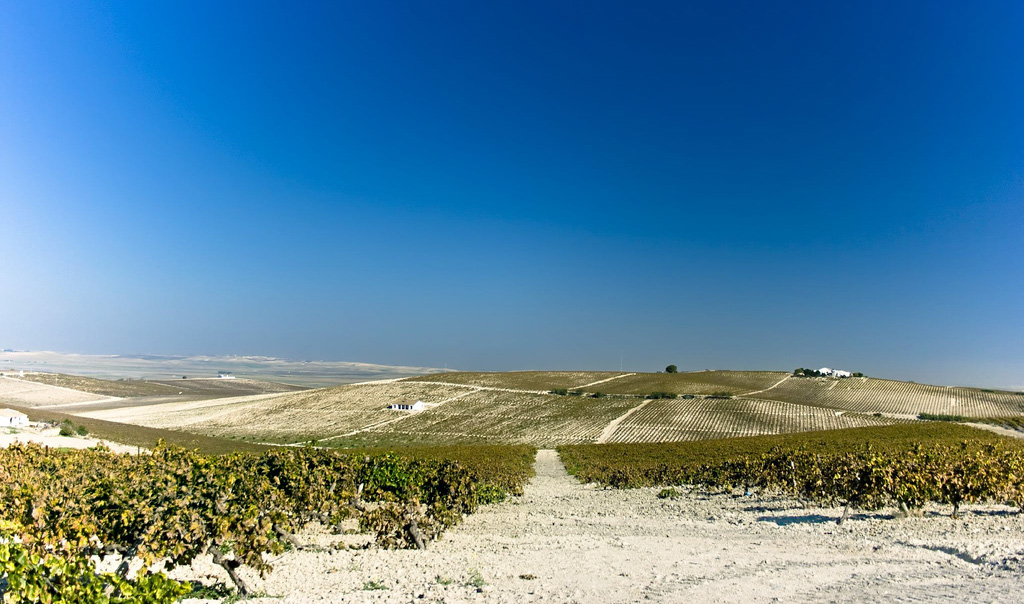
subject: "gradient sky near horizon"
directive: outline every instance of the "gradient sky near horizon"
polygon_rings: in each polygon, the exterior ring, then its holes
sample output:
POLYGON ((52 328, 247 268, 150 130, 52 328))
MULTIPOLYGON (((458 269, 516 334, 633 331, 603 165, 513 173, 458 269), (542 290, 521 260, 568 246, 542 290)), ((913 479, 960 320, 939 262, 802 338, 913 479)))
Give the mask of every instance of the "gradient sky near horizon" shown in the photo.
POLYGON ((0 348, 115 354, 246 354, 484 370, 567 369, 760 369, 831 366, 897 379, 1024 389, 1024 2, 811 2, 437 2, 173 2, 4 2, 0 12, 0 348))

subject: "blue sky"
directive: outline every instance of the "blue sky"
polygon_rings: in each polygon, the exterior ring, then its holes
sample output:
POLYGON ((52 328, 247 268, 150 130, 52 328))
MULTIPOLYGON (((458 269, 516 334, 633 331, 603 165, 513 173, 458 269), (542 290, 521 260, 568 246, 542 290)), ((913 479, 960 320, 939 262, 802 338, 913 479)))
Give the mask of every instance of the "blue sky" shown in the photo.
POLYGON ((702 368, 771 369, 829 365, 897 379, 1024 388, 1024 9, 1020 3, 645 3, 552 2, 498 3, 67 3, 25 2, 0 5, 0 346, 90 353, 247 354, 479 369, 619 369, 702 368))

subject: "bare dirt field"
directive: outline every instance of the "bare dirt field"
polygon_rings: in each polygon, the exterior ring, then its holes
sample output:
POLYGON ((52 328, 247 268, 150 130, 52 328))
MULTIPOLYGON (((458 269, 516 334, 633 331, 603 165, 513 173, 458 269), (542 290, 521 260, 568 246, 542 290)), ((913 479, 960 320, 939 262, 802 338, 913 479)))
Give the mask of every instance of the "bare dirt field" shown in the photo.
MULTIPOLYGON (((251 585, 271 598, 253 599, 259 603, 342 602, 610 602, 1018 602, 1024 585, 1024 516, 1001 506, 973 506, 956 521, 948 516, 949 509, 927 508, 923 517, 895 519, 892 511, 854 515, 841 527, 836 526, 837 509, 803 508, 789 499, 687 493, 675 500, 656 498, 657 489, 613 490, 580 484, 566 474, 554 451, 539 451, 535 477, 522 497, 482 509, 424 551, 351 550, 291 551, 274 560, 275 570, 264 579, 247 572, 251 585)), ((211 566, 198 562, 194 568, 175 571, 180 578, 220 574, 211 566)), ((327 545, 340 537, 310 534, 303 538, 327 545)))
POLYGON ((80 391, 58 386, 40 383, 9 377, 0 377, 0 406, 6 403, 30 407, 76 403, 99 400, 107 397, 101 395, 80 391))
POLYGON ((55 448, 83 449, 92 448, 101 443, 108 447, 115 453, 135 453, 141 450, 137 447, 125 445, 87 436, 60 436, 58 428, 39 429, 29 428, 9 429, 4 427, 0 432, 0 448, 7 447, 15 443, 36 443, 46 447, 55 448))

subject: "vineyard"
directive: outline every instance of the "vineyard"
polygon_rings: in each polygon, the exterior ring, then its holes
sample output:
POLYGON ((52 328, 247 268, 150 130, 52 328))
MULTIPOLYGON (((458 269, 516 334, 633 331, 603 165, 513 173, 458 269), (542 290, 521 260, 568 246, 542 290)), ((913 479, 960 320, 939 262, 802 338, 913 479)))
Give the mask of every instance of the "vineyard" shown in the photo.
POLYGON ((1024 443, 996 437, 968 427, 948 425, 903 425, 787 436, 659 445, 594 445, 566 446, 559 449, 568 470, 582 481, 601 483, 616 487, 690 485, 709 490, 743 489, 748 494, 753 490, 785 494, 826 506, 842 505, 845 509, 840 523, 852 507, 872 511, 892 504, 907 512, 929 503, 951 504, 954 517, 962 504, 988 502, 1024 507, 1024 443))
POLYGON ((289 393, 160 404, 136 408, 124 408, 82 413, 83 416, 160 428, 186 430, 208 435, 264 442, 294 443, 326 438, 364 429, 382 422, 408 417, 386 409, 390 403, 421 400, 425 403, 434 404, 472 391, 466 388, 441 385, 408 384, 399 382, 328 388, 289 393))
POLYGON ((411 378, 405 381, 442 382, 497 388, 544 391, 560 388, 573 389, 594 382, 621 375, 623 372, 517 371, 519 372, 454 372, 434 374, 411 378))
POLYGON ((389 454, 348 454, 312 449, 275 450, 262 454, 237 454, 215 457, 181 449, 160 447, 151 454, 117 456, 103 450, 51 451, 33 446, 17 446, 0 451, 0 561, 6 574, 5 602, 37 601, 142 603, 175 601, 191 588, 168 579, 161 572, 192 563, 197 557, 208 556, 227 573, 241 596, 250 592, 236 571, 243 565, 267 574, 272 568, 265 556, 279 554, 287 547, 304 548, 294 534, 313 521, 341 532, 343 523, 354 521, 382 547, 423 547, 482 503, 502 499, 508 492, 519 492, 528 476, 533 451, 526 448, 478 449, 464 448, 454 452, 463 462, 443 458, 440 452, 422 451, 420 457, 389 454), (97 573, 94 557, 119 563, 114 573, 97 573), (128 569, 142 566, 132 577, 128 569))
POLYGON ((600 398, 546 395, 516 392, 480 391, 454 400, 401 421, 368 431, 360 436, 363 440, 353 442, 410 443, 438 444, 449 443, 494 443, 507 442, 540 446, 555 444, 592 442, 612 420, 621 415, 638 403, 635 399, 612 397, 600 398))
POLYGON ((682 373, 641 373, 614 380, 594 387, 605 393, 614 394, 633 394, 640 395, 656 392, 664 392, 676 394, 708 394, 721 392, 735 395, 768 388, 787 376, 781 372, 742 371, 702 371, 682 373))
MULTIPOLYGON (((1024 442, 1006 438, 986 431, 954 423, 940 422, 917 422, 882 426, 855 428, 837 431, 823 431, 709 440, 698 442, 590 444, 561 446, 558 450, 569 471, 585 481, 607 483, 607 474, 617 468, 630 468, 637 476, 652 475, 677 465, 691 467, 761 455, 775 448, 805 450, 811 452, 855 452, 869 443, 877 451, 898 453, 918 445, 954 445, 963 441, 1000 444, 1007 447, 1024 448, 1024 442)), ((653 486, 660 483, 645 479, 632 486, 653 486)))
MULTIPOLYGON (((796 378, 782 372, 706 371, 685 373, 531 372, 498 373, 442 373, 391 382, 365 383, 310 390, 252 380, 196 379, 147 383, 153 386, 181 386, 183 395, 119 400, 64 409, 78 417, 195 434, 243 444, 299 444, 317 441, 332 447, 354 447, 462 444, 525 444, 540 446, 594 442, 670 442, 880 425, 916 419, 921 413, 965 417, 1012 417, 1024 415, 1024 394, 967 388, 951 388, 869 378, 796 378), (410 414, 386 409, 392 403, 410 403, 424 401, 425 410, 410 414), (220 396, 227 392, 259 392, 243 396, 220 396)), ((50 389, 33 395, 39 401, 50 395, 74 402, 95 395, 42 384, 5 380, 19 389, 50 389)))
POLYGON ((891 424, 894 420, 866 415, 836 412, 828 409, 775 401, 748 399, 693 398, 689 399, 663 399, 651 401, 623 421, 606 442, 613 443, 683 441, 847 428, 891 424))
POLYGON ((820 406, 863 413, 883 413, 915 416, 921 412, 970 416, 990 416, 1024 414, 1024 395, 1005 392, 987 392, 979 389, 942 387, 906 382, 868 378, 829 379, 825 378, 799 378, 788 380, 762 395, 767 398, 788 402, 820 406))

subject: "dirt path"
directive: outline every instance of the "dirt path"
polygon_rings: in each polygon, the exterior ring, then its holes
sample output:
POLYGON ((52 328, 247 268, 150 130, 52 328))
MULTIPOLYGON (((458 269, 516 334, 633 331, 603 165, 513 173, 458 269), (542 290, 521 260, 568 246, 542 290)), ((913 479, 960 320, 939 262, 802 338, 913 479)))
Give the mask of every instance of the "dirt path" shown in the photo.
POLYGON ((783 378, 771 386, 767 388, 760 390, 744 393, 735 396, 744 397, 757 394, 763 393, 771 390, 775 388, 783 383, 792 377, 791 375, 788 375, 783 378))
POLYGON ((411 380, 405 379, 402 383, 410 383, 434 385, 444 385, 465 388, 470 388, 479 391, 491 391, 517 393, 540 394, 549 394, 549 390, 532 390, 494 387, 460 383, 455 382, 425 381, 411 380))
POLYGON ((966 425, 976 428, 986 430, 1004 436, 1021 439, 1024 439, 1024 432, 1019 431, 989 424, 979 423, 966 423, 966 425))
POLYGON ((619 379, 637 374, 633 373, 623 373, 625 374, 618 375, 575 387, 572 389, 578 390, 619 379))
MULTIPOLYGON (((657 489, 611 490, 582 485, 567 475, 554 450, 537 453, 536 474, 521 498, 483 508, 424 551, 341 550, 287 552, 272 562, 276 569, 262 581, 255 573, 245 572, 255 588, 276 598, 251 600, 262 604, 320 602, 495 602, 499 603, 542 602, 616 603, 649 602, 1017 602, 1024 585, 1024 517, 998 507, 974 507, 955 522, 948 517, 948 509, 928 509, 923 517, 895 521, 887 514, 856 514, 840 528, 834 523, 838 510, 804 509, 791 500, 687 493, 675 500, 656 498, 657 489)), ((197 566, 192 576, 215 570, 197 566)), ((325 545, 338 536, 320 536, 325 545)))
POLYGON ((609 440, 620 424, 632 414, 638 411, 651 402, 651 399, 646 399, 638 405, 632 408, 625 413, 609 423, 595 441, 597 444, 605 443, 609 440))

